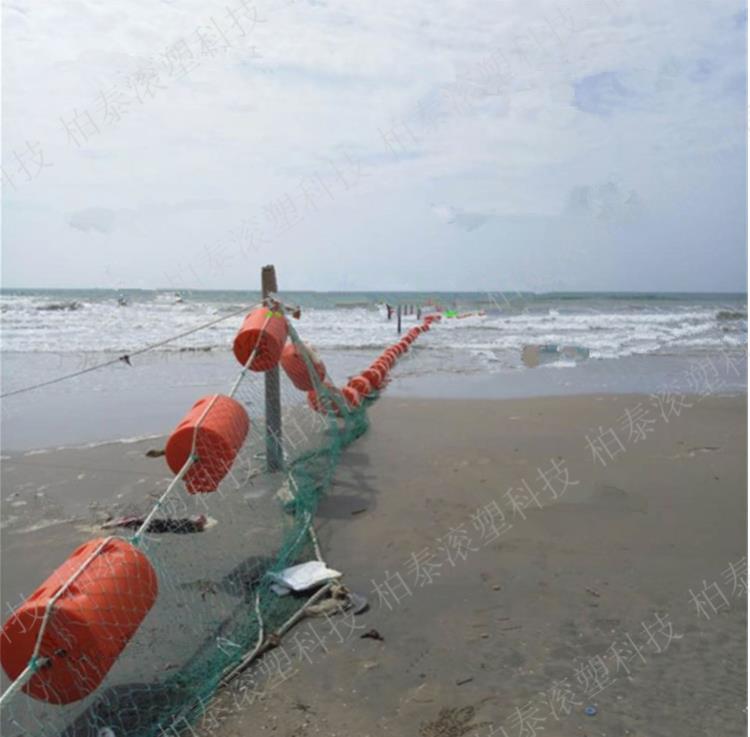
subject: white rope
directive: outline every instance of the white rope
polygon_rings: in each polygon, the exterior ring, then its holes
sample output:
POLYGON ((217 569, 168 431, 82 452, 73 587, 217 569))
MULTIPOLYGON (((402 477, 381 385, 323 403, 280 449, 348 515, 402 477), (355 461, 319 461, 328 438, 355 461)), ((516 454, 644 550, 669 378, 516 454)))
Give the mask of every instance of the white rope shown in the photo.
MULTIPOLYGON (((274 634, 278 637, 283 636, 305 613, 306 608, 320 599, 326 593, 331 589, 333 582, 328 582, 314 593, 305 603, 278 628, 274 634)), ((268 648, 269 644, 267 640, 263 639, 259 643, 239 664, 231 669, 220 681, 220 686, 225 686, 235 677, 243 671, 258 657, 268 648)))

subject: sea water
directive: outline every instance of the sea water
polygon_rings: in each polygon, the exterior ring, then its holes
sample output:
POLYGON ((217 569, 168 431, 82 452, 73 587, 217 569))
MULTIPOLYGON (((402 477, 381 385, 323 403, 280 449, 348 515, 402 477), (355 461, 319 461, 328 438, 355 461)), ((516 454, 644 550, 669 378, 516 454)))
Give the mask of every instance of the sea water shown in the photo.
MULTIPOLYGON (((388 321, 385 304, 420 305, 426 310, 455 313, 419 339, 407 358, 398 363, 389 392, 395 395, 442 396, 507 396, 599 392, 654 392, 679 380, 684 391, 692 390, 686 378, 692 366, 711 360, 721 375, 707 391, 746 391, 747 299, 745 294, 495 293, 289 292, 282 296, 288 304, 301 306, 301 318, 293 323, 301 337, 319 350, 334 381, 340 384, 367 366, 384 347, 397 339, 395 315, 388 321), (527 346, 544 346, 545 362, 529 369, 521 358, 527 346), (553 347, 576 348, 554 356, 553 347)), ((231 353, 231 343, 243 317, 239 314, 174 340, 168 340, 258 302, 258 293, 229 291, 57 290, 3 290, 0 294, 2 318, 2 393, 6 393, 82 371, 78 377, 3 399, 3 447, 12 450, 92 442, 168 431, 195 399, 210 392, 227 390, 238 367, 231 353), (166 340, 158 349, 96 371, 87 369, 166 340)), ((404 330, 417 321, 416 314, 403 316, 404 330)))

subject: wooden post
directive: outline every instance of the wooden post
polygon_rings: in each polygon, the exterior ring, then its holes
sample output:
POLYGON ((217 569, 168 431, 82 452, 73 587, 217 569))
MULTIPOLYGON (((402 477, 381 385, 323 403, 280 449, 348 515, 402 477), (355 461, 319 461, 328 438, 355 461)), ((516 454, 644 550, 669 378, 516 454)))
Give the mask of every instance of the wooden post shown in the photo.
MULTIPOLYGON (((272 472, 281 470, 283 466, 283 454, 281 442, 282 433, 281 418, 280 383, 279 367, 277 365, 265 372, 265 404, 266 426, 266 453, 267 471, 272 472)), ((273 310, 273 306, 266 300, 270 294, 276 294, 278 290, 274 265, 267 265, 262 268, 261 278, 262 284, 262 295, 265 306, 273 310)))
POLYGON ((421 306, 418 306, 417 309, 417 318, 418 320, 421 319, 421 306))
POLYGON ((400 336, 401 332, 401 327, 402 307, 400 303, 397 308, 397 332, 400 336))

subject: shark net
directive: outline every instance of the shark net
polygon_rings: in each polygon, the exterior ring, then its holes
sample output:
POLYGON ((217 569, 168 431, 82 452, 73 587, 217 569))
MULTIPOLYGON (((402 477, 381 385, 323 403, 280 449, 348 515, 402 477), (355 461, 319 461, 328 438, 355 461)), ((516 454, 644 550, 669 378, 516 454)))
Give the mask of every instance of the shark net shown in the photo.
POLYGON ((318 502, 330 484, 343 449, 368 429, 367 407, 379 394, 374 388, 364 396, 345 396, 325 380, 325 372, 282 313, 264 308, 264 322, 238 376, 226 394, 202 398, 169 437, 165 457, 176 475, 137 529, 119 529, 79 547, 6 621, 1 640, 3 669, 2 734, 6 736, 125 737, 173 734, 194 721, 221 683, 261 645, 265 633, 273 632, 304 606, 310 595, 277 596, 269 574, 316 557, 313 523, 318 502), (295 370, 263 369, 262 359, 272 348, 272 321, 283 322, 285 350, 297 350, 295 370), (282 433, 268 432, 265 381, 270 381, 279 398, 282 433), (200 530, 169 526, 169 520, 202 518, 208 521, 200 530))

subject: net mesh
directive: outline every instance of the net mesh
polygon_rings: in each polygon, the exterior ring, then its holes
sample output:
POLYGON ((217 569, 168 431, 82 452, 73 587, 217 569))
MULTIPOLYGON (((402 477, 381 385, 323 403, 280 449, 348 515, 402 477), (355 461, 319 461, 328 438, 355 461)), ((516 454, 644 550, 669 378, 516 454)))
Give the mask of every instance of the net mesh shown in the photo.
POLYGON ((356 407, 349 404, 321 376, 291 325, 288 338, 301 350, 317 402, 295 386, 283 370, 278 370, 282 434, 273 438, 266 432, 264 374, 244 369, 228 396, 208 397, 198 403, 172 437, 170 463, 180 466, 175 482, 160 498, 139 530, 118 529, 81 547, 7 620, 2 640, 5 687, 16 677, 19 687, 5 698, 2 711, 3 736, 147 736, 168 733, 180 720, 190 724, 227 674, 257 646, 263 632, 272 632, 303 606, 308 596, 276 596, 267 574, 316 557, 311 528, 319 499, 329 486, 342 450, 368 429, 367 407, 378 395, 373 392, 356 407), (268 450, 284 459, 280 471, 268 471, 268 450))

